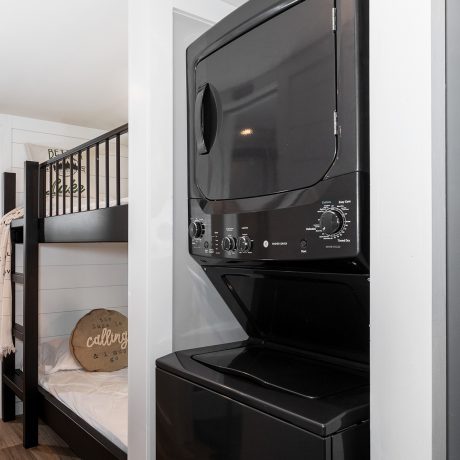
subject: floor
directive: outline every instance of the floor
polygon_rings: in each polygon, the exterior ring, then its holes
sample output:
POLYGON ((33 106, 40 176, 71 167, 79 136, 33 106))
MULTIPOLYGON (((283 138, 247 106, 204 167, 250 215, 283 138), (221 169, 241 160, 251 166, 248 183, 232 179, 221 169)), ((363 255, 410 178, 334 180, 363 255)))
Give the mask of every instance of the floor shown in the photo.
POLYGON ((49 427, 40 422, 39 431, 39 446, 27 450, 22 447, 22 424, 19 416, 16 421, 7 423, 0 421, 0 460, 18 460, 22 459, 47 460, 55 460, 60 459, 71 460, 79 460, 62 439, 57 436, 49 427))

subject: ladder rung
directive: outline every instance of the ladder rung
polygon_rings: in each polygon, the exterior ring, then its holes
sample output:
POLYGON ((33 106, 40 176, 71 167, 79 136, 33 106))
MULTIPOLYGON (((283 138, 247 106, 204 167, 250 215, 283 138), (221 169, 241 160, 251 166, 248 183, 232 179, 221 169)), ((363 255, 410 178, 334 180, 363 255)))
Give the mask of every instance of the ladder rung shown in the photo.
POLYGON ((17 369, 16 369, 13 375, 3 374, 3 383, 11 389, 19 399, 23 400, 23 372, 17 369))
POLYGON ((24 274, 22 273, 13 273, 12 276, 12 281, 17 284, 24 284, 24 274))
POLYGON ((24 327, 21 325, 17 323, 15 323, 13 329, 13 334, 15 338, 17 338, 22 341, 24 340, 24 327))
POLYGON ((10 223, 11 228, 20 228, 24 226, 24 218, 18 218, 20 219, 15 219, 11 221, 11 225, 10 223))

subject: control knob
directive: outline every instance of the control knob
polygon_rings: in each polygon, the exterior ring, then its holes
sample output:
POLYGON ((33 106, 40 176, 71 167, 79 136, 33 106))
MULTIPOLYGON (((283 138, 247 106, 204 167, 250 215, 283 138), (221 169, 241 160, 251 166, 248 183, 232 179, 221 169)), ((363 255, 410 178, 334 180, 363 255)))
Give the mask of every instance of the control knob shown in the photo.
POLYGON ((239 237, 238 240, 237 247, 240 252, 245 253, 250 252, 252 247, 252 243, 251 239, 247 236, 241 236, 243 237, 239 237))
POLYGON ((342 214, 338 210, 330 210, 324 211, 320 218, 320 228, 322 232, 328 235, 332 235, 338 233, 342 229, 344 221, 342 214))
POLYGON ((229 236, 222 238, 222 249, 225 251, 232 251, 236 249, 237 245, 236 239, 233 237, 229 236))
POLYGON ((189 226, 189 234, 191 238, 202 238, 205 232, 205 228, 203 223, 200 221, 196 220, 192 222, 191 222, 189 226))

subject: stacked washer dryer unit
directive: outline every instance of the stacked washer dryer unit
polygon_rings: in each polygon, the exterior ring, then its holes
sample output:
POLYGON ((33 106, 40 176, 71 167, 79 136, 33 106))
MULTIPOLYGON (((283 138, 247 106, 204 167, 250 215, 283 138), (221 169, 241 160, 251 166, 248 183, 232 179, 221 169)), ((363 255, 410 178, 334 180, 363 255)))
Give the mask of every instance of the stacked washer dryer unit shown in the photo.
POLYGON ((369 249, 368 90, 368 21, 366 0, 251 0, 202 36, 188 48, 189 182, 189 249, 249 336, 246 341, 173 353, 157 361, 157 456, 158 460, 213 459, 244 460, 360 460, 369 458, 369 249))

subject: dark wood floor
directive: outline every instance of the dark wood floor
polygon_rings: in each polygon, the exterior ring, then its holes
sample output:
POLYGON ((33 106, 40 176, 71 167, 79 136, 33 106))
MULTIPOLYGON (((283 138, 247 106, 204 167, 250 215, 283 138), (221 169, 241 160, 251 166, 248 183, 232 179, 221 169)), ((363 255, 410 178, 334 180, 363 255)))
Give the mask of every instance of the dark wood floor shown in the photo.
POLYGON ((41 423, 39 427, 39 446, 27 450, 22 447, 22 424, 19 416, 16 421, 5 423, 0 420, 0 460, 11 460, 30 459, 39 460, 78 459, 61 438, 60 438, 47 426, 41 423))

